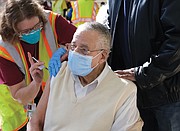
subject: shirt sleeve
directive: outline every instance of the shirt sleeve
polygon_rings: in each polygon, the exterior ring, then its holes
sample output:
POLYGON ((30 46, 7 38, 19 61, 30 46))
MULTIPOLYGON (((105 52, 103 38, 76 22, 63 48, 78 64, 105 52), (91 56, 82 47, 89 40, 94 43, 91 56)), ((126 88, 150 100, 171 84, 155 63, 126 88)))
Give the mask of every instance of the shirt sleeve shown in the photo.
POLYGON ((16 64, 1 57, 0 58, 0 84, 5 84, 9 86, 10 86, 14 85, 20 82, 24 79, 24 75, 20 70, 16 64))
POLYGON ((132 128, 133 130, 134 131, 139 131, 140 128, 141 130, 142 125, 142 121, 140 121, 140 117, 139 112, 137 108, 136 101, 137 97, 136 96, 136 92, 133 92, 124 103, 122 107, 120 107, 115 116, 115 120, 112 126, 112 127, 111 131, 131 131, 132 128), (134 126, 139 126, 137 127, 134 126))
POLYGON ((55 22, 55 27, 58 39, 58 43, 63 45, 67 43, 70 43, 73 37, 74 32, 76 31, 76 27, 63 18, 61 15, 58 15, 55 22))

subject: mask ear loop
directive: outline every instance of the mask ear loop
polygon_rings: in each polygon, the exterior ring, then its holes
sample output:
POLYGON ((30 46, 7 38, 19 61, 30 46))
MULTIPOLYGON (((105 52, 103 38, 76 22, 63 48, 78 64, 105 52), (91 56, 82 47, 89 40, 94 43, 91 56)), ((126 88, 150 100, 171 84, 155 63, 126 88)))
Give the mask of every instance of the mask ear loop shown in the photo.
MULTIPOLYGON (((97 55, 92 58, 92 60, 96 58, 97 56, 103 52, 103 50, 101 50, 97 55)), ((98 64, 95 66, 91 68, 94 69, 99 65, 99 61, 98 64)))
POLYGON ((97 55, 92 58, 93 59, 94 59, 105 50, 101 50, 97 55))

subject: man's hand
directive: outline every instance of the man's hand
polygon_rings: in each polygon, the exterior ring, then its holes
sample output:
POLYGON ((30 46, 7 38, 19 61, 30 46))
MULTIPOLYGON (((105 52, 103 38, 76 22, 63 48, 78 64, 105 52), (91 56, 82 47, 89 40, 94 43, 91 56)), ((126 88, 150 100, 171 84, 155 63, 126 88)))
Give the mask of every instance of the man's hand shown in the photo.
POLYGON ((66 51, 67 53, 66 49, 62 48, 59 48, 53 55, 49 62, 48 70, 49 68, 50 77, 55 76, 56 76, 61 66, 61 62, 65 60, 67 58, 67 54, 66 51))
POLYGON ((130 68, 132 69, 120 70, 114 71, 119 78, 122 78, 127 79, 133 81, 137 81, 135 79, 134 68, 130 68))

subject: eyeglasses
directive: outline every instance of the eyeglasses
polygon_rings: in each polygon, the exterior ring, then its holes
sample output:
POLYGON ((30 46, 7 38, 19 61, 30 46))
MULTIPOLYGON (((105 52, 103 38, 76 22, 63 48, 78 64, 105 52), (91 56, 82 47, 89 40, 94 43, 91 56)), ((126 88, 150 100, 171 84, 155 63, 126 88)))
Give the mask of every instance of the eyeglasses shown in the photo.
POLYGON ((22 37, 24 35, 28 35, 35 32, 36 31, 40 29, 41 31, 43 27, 43 22, 40 22, 36 24, 33 28, 24 30, 20 32, 18 32, 19 37, 22 37))
POLYGON ((68 50, 76 51, 77 52, 83 55, 88 55, 92 52, 101 51, 105 49, 102 49, 90 50, 84 47, 79 47, 71 43, 67 43, 66 46, 68 50))

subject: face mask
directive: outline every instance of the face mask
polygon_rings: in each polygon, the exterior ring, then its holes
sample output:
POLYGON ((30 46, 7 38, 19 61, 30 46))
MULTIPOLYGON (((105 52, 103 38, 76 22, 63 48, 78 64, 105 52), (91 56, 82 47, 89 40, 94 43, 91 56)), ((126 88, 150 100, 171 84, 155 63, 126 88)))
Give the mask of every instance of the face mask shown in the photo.
POLYGON ((30 44, 35 44, 39 41, 40 37, 40 33, 41 29, 36 30, 34 32, 34 30, 29 33, 28 35, 22 35, 21 40, 22 40, 30 44))
POLYGON ((82 76, 86 76, 87 75, 96 67, 97 67, 98 64, 94 67, 92 69, 91 64, 93 59, 99 55, 102 51, 94 57, 90 56, 85 56, 78 53, 74 51, 69 50, 71 51, 69 51, 68 60, 68 64, 69 68, 74 75, 82 76))

